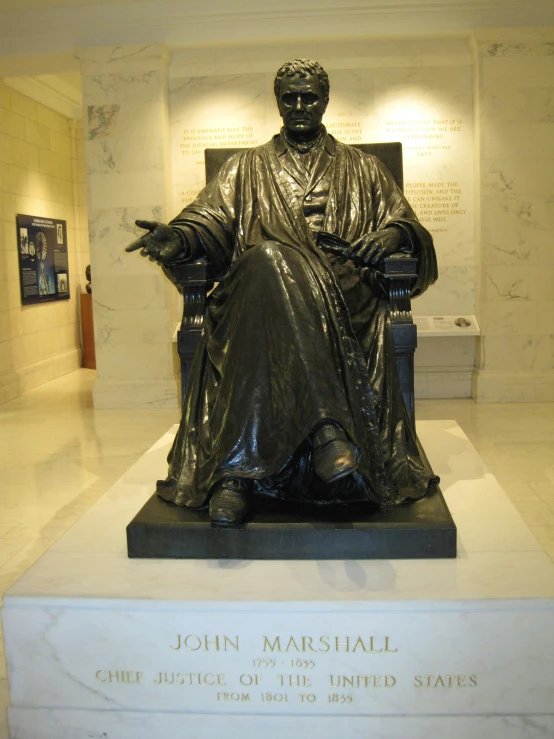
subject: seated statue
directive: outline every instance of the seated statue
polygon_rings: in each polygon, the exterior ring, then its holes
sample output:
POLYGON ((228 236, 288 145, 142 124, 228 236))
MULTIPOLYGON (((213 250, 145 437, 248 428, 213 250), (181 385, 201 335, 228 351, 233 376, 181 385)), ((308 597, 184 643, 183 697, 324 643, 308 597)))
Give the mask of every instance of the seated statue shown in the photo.
POLYGON ((192 365, 180 427, 170 453, 168 479, 158 482, 157 492, 164 500, 197 509, 208 505, 210 520, 217 525, 237 525, 251 516, 254 495, 268 494, 281 499, 325 504, 370 501, 384 508, 423 497, 438 481, 422 454, 400 388, 386 291, 378 265, 386 257, 403 251, 418 258, 418 275, 411 295, 422 294, 438 277, 432 237, 420 223, 389 171, 375 158, 332 138, 321 123, 329 100, 329 79, 319 63, 296 59, 280 67, 273 86, 284 128, 267 143, 232 156, 192 203, 168 225, 149 221, 136 221, 149 232, 126 248, 159 263, 170 276, 172 265, 205 258, 219 283, 207 300, 203 334, 192 365))

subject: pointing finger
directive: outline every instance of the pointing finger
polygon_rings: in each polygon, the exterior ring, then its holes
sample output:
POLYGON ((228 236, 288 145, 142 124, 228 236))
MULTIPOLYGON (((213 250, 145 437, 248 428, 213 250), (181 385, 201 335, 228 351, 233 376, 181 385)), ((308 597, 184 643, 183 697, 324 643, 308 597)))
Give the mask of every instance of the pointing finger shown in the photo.
POLYGON ((140 228, 146 229, 150 231, 156 230, 154 229, 160 224, 156 221, 140 220, 135 220, 135 224, 140 228))
POLYGON ((140 238, 131 243, 130 245, 125 248, 126 253, 127 252, 132 252, 142 248, 144 246, 144 242, 142 237, 140 237, 140 238))

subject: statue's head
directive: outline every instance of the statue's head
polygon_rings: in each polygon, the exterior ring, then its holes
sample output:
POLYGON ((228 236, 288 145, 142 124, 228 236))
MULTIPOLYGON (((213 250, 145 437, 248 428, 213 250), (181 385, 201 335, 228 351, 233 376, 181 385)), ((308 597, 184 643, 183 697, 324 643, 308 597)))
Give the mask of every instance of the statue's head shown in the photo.
POLYGON ((274 90, 280 114, 283 120, 284 125, 290 135, 301 138, 309 137, 318 131, 321 125, 322 118, 328 104, 330 87, 328 75, 318 62, 296 59, 285 64, 278 70, 274 83, 274 90))

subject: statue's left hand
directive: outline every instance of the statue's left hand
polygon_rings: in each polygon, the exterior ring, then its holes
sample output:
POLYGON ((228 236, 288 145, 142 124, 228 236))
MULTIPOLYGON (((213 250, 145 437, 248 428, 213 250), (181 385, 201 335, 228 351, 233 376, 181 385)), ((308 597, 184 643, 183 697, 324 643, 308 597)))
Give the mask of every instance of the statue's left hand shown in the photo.
POLYGON ((405 238, 403 233, 397 228, 389 228, 368 234, 356 240, 347 256, 347 258, 353 261, 360 266, 366 266, 375 265, 384 258, 400 251, 401 247, 405 245, 405 238))

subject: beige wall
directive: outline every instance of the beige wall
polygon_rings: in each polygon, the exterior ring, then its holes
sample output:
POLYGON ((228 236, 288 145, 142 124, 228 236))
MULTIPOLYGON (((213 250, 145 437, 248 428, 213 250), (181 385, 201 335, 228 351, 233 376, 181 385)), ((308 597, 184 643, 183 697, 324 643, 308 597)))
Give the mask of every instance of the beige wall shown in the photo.
POLYGON ((87 206, 82 125, 10 89, 0 81, 0 215, 2 220, 0 232, 0 403, 16 397, 26 390, 78 368, 80 364, 80 339, 78 305, 80 285, 84 286, 84 269, 88 261, 87 206), (67 220, 71 299, 35 305, 21 306, 16 231, 16 217, 17 213, 67 220))

